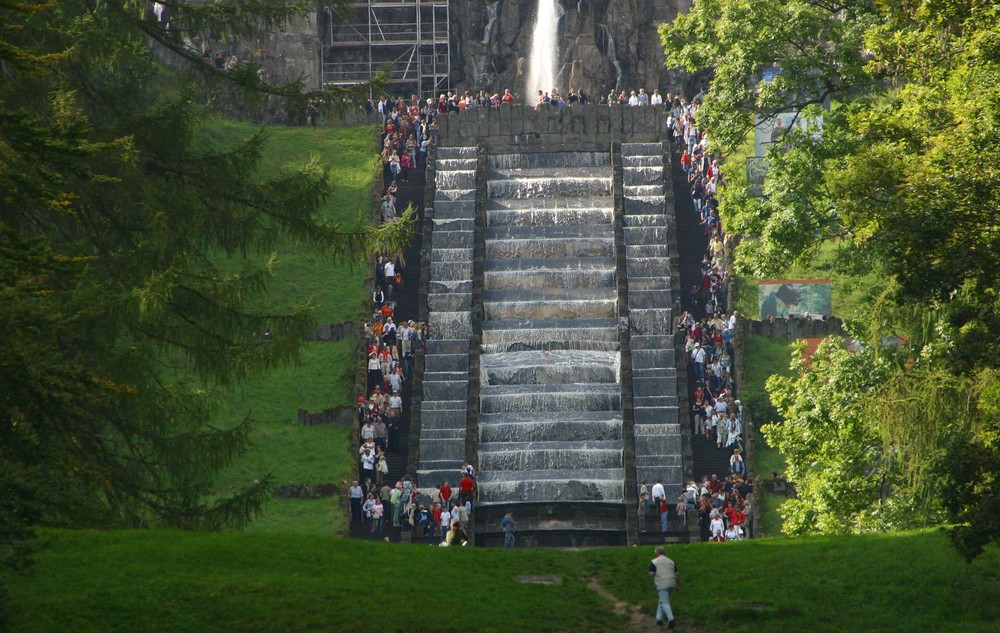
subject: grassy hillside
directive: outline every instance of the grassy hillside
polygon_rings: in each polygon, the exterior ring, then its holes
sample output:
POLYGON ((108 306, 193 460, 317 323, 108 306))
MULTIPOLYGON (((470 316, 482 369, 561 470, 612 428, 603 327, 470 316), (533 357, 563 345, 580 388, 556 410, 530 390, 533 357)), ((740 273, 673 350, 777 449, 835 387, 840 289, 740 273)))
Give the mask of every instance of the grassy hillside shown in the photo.
MULTIPOLYGON (((385 632, 503 631, 592 632, 651 630, 656 597, 646 571, 653 548, 607 548, 576 551, 443 548, 361 542, 302 535, 204 534, 165 531, 115 532, 45 532, 50 546, 39 555, 37 565, 11 585, 19 629, 28 633, 141 631, 162 632, 342 631, 369 628, 385 632), (520 584, 513 575, 559 576, 561 585, 520 584), (592 577, 621 604, 617 605, 593 591, 592 577)), ((969 633, 995 631, 1000 625, 999 552, 994 548, 970 566, 957 556, 938 532, 770 540, 743 543, 672 546, 668 551, 681 572, 681 591, 673 600, 680 630, 739 632, 950 631, 969 633)))
MULTIPOLYGON (((304 427, 296 422, 299 408, 317 411, 351 403, 356 341, 346 340, 327 343, 310 343, 304 348, 300 365, 276 370, 242 388, 219 410, 218 423, 227 427, 248 416, 256 422, 255 447, 221 475, 219 492, 240 488, 269 473, 276 483, 320 483, 347 479, 351 461, 346 430, 326 426, 304 427)), ((371 200, 377 145, 373 130, 368 127, 268 128, 261 169, 268 172, 295 170, 315 158, 328 168, 335 191, 321 212, 327 220, 351 228, 371 221, 371 200)), ((364 318, 367 308, 366 261, 334 261, 295 241, 286 241, 275 250, 276 267, 269 289, 269 304, 277 309, 313 303, 318 323, 337 323, 364 318)), ((331 513, 328 501, 270 501, 265 515, 251 526, 251 531, 327 534, 341 526, 342 516, 331 513)), ((249 124, 218 120, 202 131, 201 142, 213 145, 237 143, 261 128, 249 124)))

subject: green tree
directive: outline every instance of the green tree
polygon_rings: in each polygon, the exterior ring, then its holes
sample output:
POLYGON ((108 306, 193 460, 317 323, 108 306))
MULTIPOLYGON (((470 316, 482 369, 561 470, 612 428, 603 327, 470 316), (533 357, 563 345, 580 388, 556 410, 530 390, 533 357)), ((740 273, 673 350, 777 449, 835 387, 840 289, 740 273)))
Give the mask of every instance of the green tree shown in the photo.
MULTIPOLYGON (((713 77, 698 119, 716 149, 726 154, 743 143, 756 122, 789 110, 812 122, 822 114, 822 129, 787 132, 781 149, 768 149, 769 171, 760 197, 751 196, 738 164, 726 168, 731 181, 721 196, 723 221, 730 231, 745 236, 737 251, 736 266, 757 276, 779 275, 792 264, 809 260, 821 244, 832 238, 842 241, 837 267, 883 273, 897 305, 934 317, 933 335, 910 347, 910 362, 897 362, 875 391, 913 415, 894 417, 874 408, 857 413, 860 424, 888 450, 887 437, 896 436, 901 456, 919 455, 928 465, 903 467, 893 491, 943 475, 935 500, 952 495, 947 505, 959 527, 953 534, 958 542, 977 531, 966 552, 975 553, 982 544, 1000 537, 996 522, 982 522, 995 497, 957 498, 953 489, 967 490, 972 477, 993 483, 997 476, 996 443, 990 432, 968 432, 944 406, 955 401, 990 428, 996 419, 976 393, 992 393, 1000 349, 993 333, 1000 324, 1000 243, 1000 200, 995 174, 1000 155, 997 132, 1000 127, 1000 6, 988 0, 904 0, 900 2, 785 0, 761 4, 750 0, 699 0, 688 14, 661 28, 668 64, 693 71, 712 69, 713 77), (781 72, 771 81, 761 81, 764 70, 778 66, 781 72), (821 111, 819 104, 829 97, 831 110, 821 111)), ((872 351, 884 336, 913 335, 921 323, 918 317, 906 328, 874 317, 864 339, 872 351)), ((796 397, 817 400, 824 385, 805 376, 796 397)), ((820 362, 820 371, 854 362, 837 354, 820 362)), ((788 384, 778 382, 777 395, 789 402, 788 384)), ((832 468, 825 484, 836 488, 839 472, 832 468)), ((807 531, 817 525, 808 517, 795 523, 807 531)), ((800 453, 802 463, 827 455, 800 453)), ((856 368, 873 377, 877 366, 856 368)))
MULTIPOLYGON (((194 142, 213 96, 299 95, 301 85, 263 85, 252 65, 221 73, 190 46, 191 37, 208 32, 231 38, 266 29, 314 5, 303 2, 166 2, 169 24, 146 13, 147 3, 127 1, 32 4, 0 0, 0 488, 3 496, 4 562, 20 564, 28 524, 138 526, 151 523, 206 529, 243 525, 258 512, 270 489, 267 477, 228 498, 208 497, 213 475, 248 445, 249 421, 228 429, 211 424, 219 393, 271 368, 294 362, 313 325, 313 306, 303 305, 279 314, 264 310, 272 251, 279 240, 293 239, 330 257, 354 257, 399 244, 412 229, 412 213, 391 227, 346 228, 324 221, 318 211, 332 187, 318 159, 296 172, 263 174, 257 166, 265 137, 256 135, 230 147, 210 147, 194 142), (183 70, 170 72, 157 60, 168 49, 187 59, 183 70)), ((347 98, 344 92, 317 95, 329 99, 347 98)))

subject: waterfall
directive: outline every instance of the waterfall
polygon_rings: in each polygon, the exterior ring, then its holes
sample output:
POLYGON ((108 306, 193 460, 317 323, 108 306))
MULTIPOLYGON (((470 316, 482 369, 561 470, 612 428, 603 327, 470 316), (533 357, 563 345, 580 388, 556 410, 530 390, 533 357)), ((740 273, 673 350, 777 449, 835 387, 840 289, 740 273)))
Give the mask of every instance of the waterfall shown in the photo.
POLYGON ((606 24, 598 24, 604 43, 605 53, 615 69, 616 77, 615 90, 620 92, 623 73, 621 63, 618 58, 614 39, 609 28, 606 24))
POLYGON ((528 60, 529 67, 525 88, 525 103, 532 105, 536 102, 535 96, 538 90, 549 91, 555 86, 556 78, 556 67, 558 55, 558 34, 557 30, 558 16, 557 0, 539 0, 530 54, 528 60))
POLYGON ((500 0, 495 1, 487 4, 487 8, 489 17, 487 24, 484 31, 484 36, 482 42, 485 45, 489 45, 492 35, 493 28, 497 20, 500 0))

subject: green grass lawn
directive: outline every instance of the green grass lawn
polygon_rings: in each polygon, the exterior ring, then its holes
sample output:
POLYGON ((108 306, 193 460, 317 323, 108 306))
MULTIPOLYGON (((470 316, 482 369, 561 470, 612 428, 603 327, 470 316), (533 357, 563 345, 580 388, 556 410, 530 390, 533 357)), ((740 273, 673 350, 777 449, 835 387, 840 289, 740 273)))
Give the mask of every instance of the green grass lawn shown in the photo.
MULTIPOLYGON (((24 632, 212 632, 349 631, 368 626, 384 632, 602 632, 651 629, 656 597, 647 570, 653 547, 588 549, 576 551, 444 548, 351 541, 314 535, 207 533, 150 531, 46 531, 43 535, 50 545, 38 555, 38 564, 13 582, 10 595, 17 608, 15 627, 24 632), (592 576, 617 598, 642 610, 641 628, 631 629, 627 618, 586 586, 592 576), (557 575, 562 585, 520 584, 514 575, 557 575)), ((681 592, 672 599, 680 631, 698 624, 699 630, 731 633, 897 631, 993 632, 1000 626, 1000 612, 994 607, 1000 596, 1000 552, 994 547, 972 564, 965 564, 938 531, 880 535, 768 539, 741 543, 668 546, 681 574, 681 592)))
MULTIPOLYGON (((242 387, 219 410, 218 424, 229 427, 248 416, 255 422, 254 447, 223 472, 216 485, 219 493, 236 490, 269 473, 277 485, 289 482, 316 484, 346 480, 353 462, 347 431, 329 426, 305 427, 296 422, 299 408, 315 412, 352 403, 357 340, 308 343, 303 349, 299 365, 277 369, 242 387)), ((372 222, 372 188, 378 173, 375 162, 377 146, 375 133, 370 127, 267 127, 261 170, 267 173, 297 169, 315 157, 328 168, 334 192, 321 211, 326 220, 351 228, 372 222)), ((275 250, 276 264, 266 304, 280 310, 292 306, 315 305, 318 324, 362 320, 367 313, 366 259, 336 261, 290 239, 275 250)), ((328 534, 342 527, 343 517, 331 511, 331 501, 271 500, 264 515, 251 526, 250 531, 328 534)), ((200 140, 207 145, 229 145, 253 134, 261 126, 216 119, 201 132, 200 140)))

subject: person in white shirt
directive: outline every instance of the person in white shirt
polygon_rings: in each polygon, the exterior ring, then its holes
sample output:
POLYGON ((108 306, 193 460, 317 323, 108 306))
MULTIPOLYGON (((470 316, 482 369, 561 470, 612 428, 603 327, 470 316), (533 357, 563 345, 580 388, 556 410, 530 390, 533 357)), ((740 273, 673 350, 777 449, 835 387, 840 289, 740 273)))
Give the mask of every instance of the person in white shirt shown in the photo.
POLYGON ((632 91, 630 96, 628 100, 628 105, 632 107, 637 107, 639 104, 639 99, 635 91, 632 91))
MULTIPOLYGON (((663 104, 663 99, 658 90, 656 88, 650 98, 650 105, 655 106, 663 104)), ((672 125, 672 122, 669 123, 672 125)))
POLYGON ((399 394, 398 391, 394 391, 389 400, 389 408, 397 411, 397 413, 401 412, 402 404, 402 399, 399 394))
POLYGON ((710 524, 711 541, 722 541, 725 537, 725 527, 722 520, 715 510, 713 513, 713 517, 710 524))
POLYGON ((387 285, 388 284, 394 283, 395 275, 395 268, 394 264, 392 260, 387 260, 384 266, 384 272, 387 285))
POLYGON ((651 493, 652 500, 654 506, 658 508, 660 499, 665 498, 665 491, 664 487, 662 483, 662 479, 657 479, 656 483, 652 486, 651 493))

